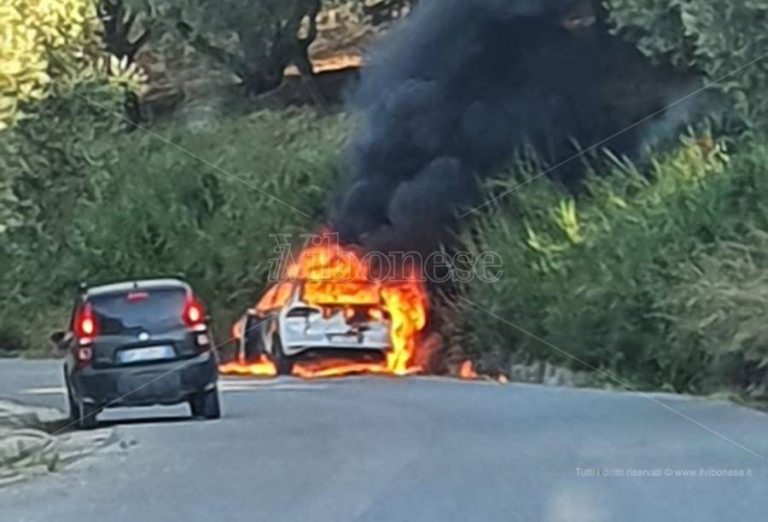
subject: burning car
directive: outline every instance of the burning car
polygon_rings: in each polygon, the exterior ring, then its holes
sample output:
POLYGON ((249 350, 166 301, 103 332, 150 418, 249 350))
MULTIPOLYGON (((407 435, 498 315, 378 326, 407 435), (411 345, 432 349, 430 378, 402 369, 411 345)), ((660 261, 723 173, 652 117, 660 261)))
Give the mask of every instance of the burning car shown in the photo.
POLYGON ((379 373, 403 375, 419 371, 415 358, 418 339, 426 324, 427 302, 426 292, 420 282, 409 277, 382 280, 371 277, 368 264, 358 251, 340 245, 331 239, 324 239, 321 244, 305 248, 296 259, 286 265, 281 280, 269 288, 254 308, 249 309, 234 326, 233 336, 237 343, 237 360, 222 366, 221 373, 256 375, 292 374, 306 378, 361 373, 379 373), (322 364, 316 364, 318 359, 323 359, 322 364))
MULTIPOLYGON (((383 301, 377 286, 368 282, 342 283, 346 286, 356 283, 361 289, 354 303, 341 304, 331 299, 313 298, 313 288, 318 283, 311 281, 292 281, 278 283, 267 292, 256 307, 248 310, 235 327, 238 340, 238 360, 254 361, 266 355, 273 361, 279 375, 292 374, 295 359, 317 355, 325 356, 332 355, 356 356, 384 359, 387 351, 391 350, 389 313, 383 309, 383 301)), ((331 295, 339 295, 332 289, 333 283, 326 283, 323 290, 331 295)))

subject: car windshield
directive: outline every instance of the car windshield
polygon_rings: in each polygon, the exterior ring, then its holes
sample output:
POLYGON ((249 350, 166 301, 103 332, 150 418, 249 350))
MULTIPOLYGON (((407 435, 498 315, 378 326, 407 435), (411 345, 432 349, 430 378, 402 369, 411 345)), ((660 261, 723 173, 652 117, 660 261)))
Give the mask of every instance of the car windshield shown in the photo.
POLYGON ((183 288, 169 288, 165 289, 139 290, 100 295, 89 298, 88 301, 91 305, 102 335, 118 335, 143 330, 148 332, 159 331, 182 326, 186 292, 183 288))

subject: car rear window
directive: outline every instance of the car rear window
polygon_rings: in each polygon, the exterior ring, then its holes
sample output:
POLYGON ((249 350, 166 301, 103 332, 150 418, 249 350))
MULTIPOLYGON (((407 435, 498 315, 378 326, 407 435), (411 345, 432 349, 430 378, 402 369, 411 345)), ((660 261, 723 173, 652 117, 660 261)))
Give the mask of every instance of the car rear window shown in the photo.
POLYGON ((101 335, 116 335, 146 331, 150 333, 179 327, 184 325, 183 314, 186 301, 186 290, 181 288, 138 290, 95 296, 88 299, 92 307, 101 335))

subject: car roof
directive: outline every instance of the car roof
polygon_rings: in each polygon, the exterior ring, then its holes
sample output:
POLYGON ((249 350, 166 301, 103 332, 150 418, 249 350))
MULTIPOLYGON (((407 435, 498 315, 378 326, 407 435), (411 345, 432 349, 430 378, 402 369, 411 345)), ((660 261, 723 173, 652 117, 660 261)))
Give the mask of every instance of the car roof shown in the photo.
POLYGON ((164 289, 178 288, 187 290, 191 290, 189 284, 179 279, 167 278, 163 279, 153 279, 119 282, 110 284, 91 287, 85 291, 85 297, 91 297, 114 293, 126 292, 133 290, 141 290, 164 289))

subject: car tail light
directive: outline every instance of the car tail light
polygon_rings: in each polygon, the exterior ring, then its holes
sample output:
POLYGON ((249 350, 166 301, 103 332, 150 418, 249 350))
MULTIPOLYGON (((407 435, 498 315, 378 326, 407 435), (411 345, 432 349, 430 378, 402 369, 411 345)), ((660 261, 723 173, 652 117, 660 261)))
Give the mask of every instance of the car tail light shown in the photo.
POLYGON ((98 335, 99 326, 96 318, 94 314, 90 303, 85 303, 79 310, 76 316, 75 325, 75 333, 81 344, 86 344, 94 337, 98 335))
POLYGON ((194 328, 205 324, 205 312, 202 304, 193 296, 188 297, 188 298, 183 311, 183 319, 186 325, 191 328, 194 328))

